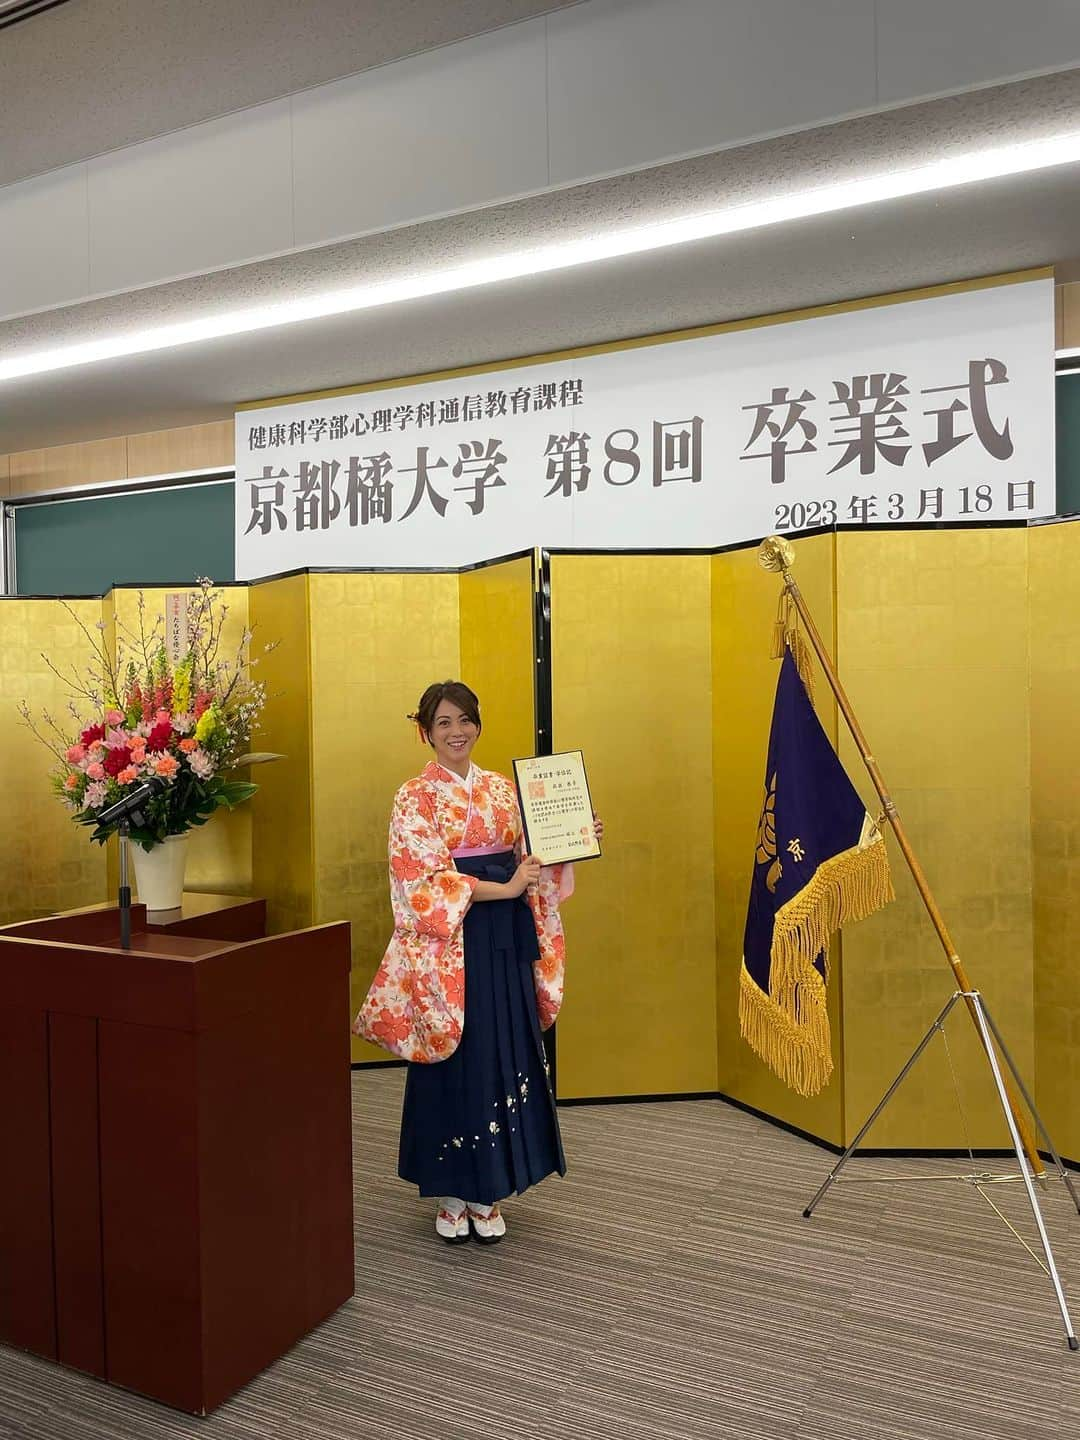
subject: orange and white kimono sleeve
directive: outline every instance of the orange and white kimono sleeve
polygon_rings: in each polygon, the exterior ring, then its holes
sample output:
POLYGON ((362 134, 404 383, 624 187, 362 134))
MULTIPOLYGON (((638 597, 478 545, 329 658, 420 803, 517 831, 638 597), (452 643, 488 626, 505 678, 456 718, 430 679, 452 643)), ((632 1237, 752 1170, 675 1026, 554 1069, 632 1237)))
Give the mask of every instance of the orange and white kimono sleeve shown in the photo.
POLYGON ((528 902, 534 918, 540 953, 533 967, 534 983, 540 1027, 545 1031, 555 1022, 563 1001, 565 964, 565 942, 559 904, 567 892, 562 892, 563 872, 570 867, 559 865, 542 868, 539 883, 528 902))
POLYGON ((420 777, 405 784, 395 798, 389 837, 389 858, 395 931, 353 1028, 357 1034, 408 1061, 433 1062, 445 1059, 459 1046, 464 1024, 464 952, 462 923, 478 881, 457 871, 448 847, 437 825, 435 790, 420 777))

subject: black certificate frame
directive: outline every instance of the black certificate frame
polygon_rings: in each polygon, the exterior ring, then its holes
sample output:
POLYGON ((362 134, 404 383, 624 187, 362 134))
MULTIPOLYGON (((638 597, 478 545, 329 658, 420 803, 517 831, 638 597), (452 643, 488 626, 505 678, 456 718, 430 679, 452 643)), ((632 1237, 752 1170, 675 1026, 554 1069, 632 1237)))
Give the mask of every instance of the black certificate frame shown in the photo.
MULTIPOLYGON (((579 749, 546 753, 534 756, 515 758, 513 762, 514 781, 522 823, 526 850, 526 854, 533 853, 521 783, 521 779, 518 767, 534 760, 553 761, 565 756, 576 756, 580 761, 590 813, 595 818, 595 809, 593 805, 587 770, 582 751, 579 749)), ((597 838, 597 853, 581 856, 569 856, 559 859, 546 860, 542 863, 549 865, 571 863, 578 864, 603 858, 602 842, 597 838)))

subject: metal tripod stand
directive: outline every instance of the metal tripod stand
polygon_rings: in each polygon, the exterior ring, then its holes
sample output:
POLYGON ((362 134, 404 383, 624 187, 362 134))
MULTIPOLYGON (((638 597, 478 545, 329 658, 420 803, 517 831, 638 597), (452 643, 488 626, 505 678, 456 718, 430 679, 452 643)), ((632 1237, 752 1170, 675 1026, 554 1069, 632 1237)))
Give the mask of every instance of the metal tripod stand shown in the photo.
MULTIPOLYGON (((843 1168, 935 1035, 942 1032, 943 1024, 958 1001, 964 1001, 975 1020, 991 1070, 1045 1258, 1044 1268, 1051 1281, 1064 1326, 1069 1348, 1074 1351, 1079 1348, 1039 1204, 1025 1149, 1006 1087, 997 1051, 1008 1068, 1044 1142, 1058 1174, 1064 1183, 1079 1214, 1080 1200, 1071 1175, 1064 1165, 1027 1088, 980 993, 976 990, 958 990, 952 995, 883 1097, 838 1161, 803 1212, 803 1217, 809 1219, 820 1202, 838 1178, 843 1168)), ((978 1180, 1016 1178, 985 1175, 972 1177, 978 1189, 978 1180)))

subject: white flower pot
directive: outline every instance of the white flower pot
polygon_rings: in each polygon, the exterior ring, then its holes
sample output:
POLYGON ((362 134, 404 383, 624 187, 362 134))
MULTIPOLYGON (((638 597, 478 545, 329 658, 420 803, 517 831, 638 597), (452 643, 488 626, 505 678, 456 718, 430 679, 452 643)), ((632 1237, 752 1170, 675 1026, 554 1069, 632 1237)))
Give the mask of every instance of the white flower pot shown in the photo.
POLYGON ((148 851, 133 841, 130 846, 130 853, 134 865, 137 899, 152 911, 179 909, 182 902, 185 866, 189 835, 185 833, 168 837, 148 851))

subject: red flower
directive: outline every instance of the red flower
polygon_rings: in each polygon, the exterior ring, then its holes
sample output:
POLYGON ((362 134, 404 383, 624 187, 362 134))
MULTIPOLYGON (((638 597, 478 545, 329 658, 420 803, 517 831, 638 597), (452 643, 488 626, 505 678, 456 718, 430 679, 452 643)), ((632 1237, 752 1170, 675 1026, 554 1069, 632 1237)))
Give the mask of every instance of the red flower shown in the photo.
POLYGON ((131 764, 131 752, 128 746, 119 746, 107 751, 103 762, 106 773, 111 776, 116 776, 131 764))
POLYGON ((371 1025, 371 1032, 386 1048, 391 1049, 408 1039, 411 1027, 407 1016, 395 1016, 388 1008, 383 1008, 378 1017, 371 1025))
POLYGON ((405 852, 394 852, 391 858, 391 868, 396 878, 401 881, 406 882, 418 880, 426 873, 426 868, 419 860, 405 852))
POLYGON ((464 968, 449 972, 444 978, 444 991, 448 1005, 458 1009, 464 1008, 465 999, 464 988, 464 968))
POLYGON ((105 733, 105 729, 103 725, 93 725, 84 730, 80 736, 80 741, 84 746, 88 746, 93 742, 104 739, 105 733))
POLYGON ((146 750, 151 751, 163 751, 167 749, 173 737, 172 723, 164 721, 155 725, 146 739, 146 750))
MULTIPOLYGON (((441 907, 434 907, 429 914, 417 913, 416 928, 418 934, 430 936, 441 939, 449 939, 449 919, 446 909, 441 907)), ((412 905, 416 911, 415 898, 412 905)))

